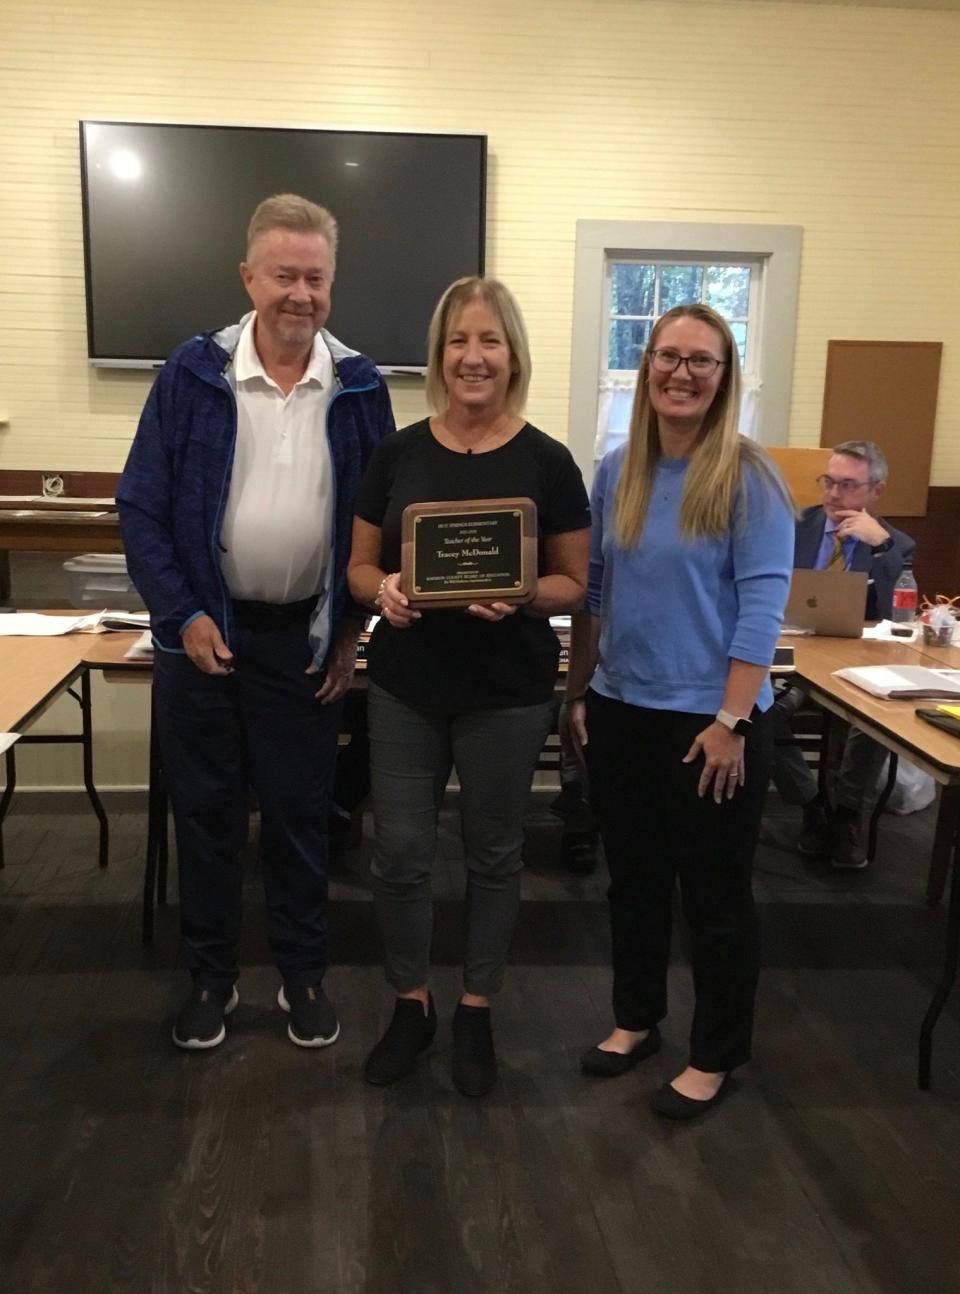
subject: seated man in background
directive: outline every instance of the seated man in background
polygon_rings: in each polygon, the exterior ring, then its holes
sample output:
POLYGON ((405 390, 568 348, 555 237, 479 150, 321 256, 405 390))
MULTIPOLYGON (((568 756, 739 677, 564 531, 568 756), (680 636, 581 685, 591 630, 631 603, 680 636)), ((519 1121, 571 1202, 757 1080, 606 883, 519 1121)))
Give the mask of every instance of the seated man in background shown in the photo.
MULTIPOLYGON (((875 514, 889 473, 884 455, 874 442, 849 440, 833 448, 826 473, 817 479, 823 490, 823 504, 805 509, 797 521, 794 566, 803 569, 841 569, 869 573, 865 620, 891 618, 894 586, 914 548, 914 541, 875 514)), ((815 857, 828 856, 835 867, 860 869, 868 863, 862 840, 862 814, 871 802, 887 751, 855 726, 850 726, 833 789, 834 808, 832 814, 798 745, 778 743, 791 741, 790 718, 806 697, 800 688, 789 688, 775 703, 777 743, 772 777, 785 802, 803 806, 803 825, 798 846, 800 853, 815 857)))

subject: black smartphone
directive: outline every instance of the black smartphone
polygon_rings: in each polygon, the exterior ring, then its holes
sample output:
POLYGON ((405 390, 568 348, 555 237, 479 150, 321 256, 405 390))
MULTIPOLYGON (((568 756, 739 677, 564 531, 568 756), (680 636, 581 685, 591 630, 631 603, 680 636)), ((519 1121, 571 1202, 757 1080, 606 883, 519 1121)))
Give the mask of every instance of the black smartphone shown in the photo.
POLYGON ((772 667, 782 669, 790 668, 791 669, 795 667, 795 661, 794 648, 791 646, 777 646, 775 649, 772 667))

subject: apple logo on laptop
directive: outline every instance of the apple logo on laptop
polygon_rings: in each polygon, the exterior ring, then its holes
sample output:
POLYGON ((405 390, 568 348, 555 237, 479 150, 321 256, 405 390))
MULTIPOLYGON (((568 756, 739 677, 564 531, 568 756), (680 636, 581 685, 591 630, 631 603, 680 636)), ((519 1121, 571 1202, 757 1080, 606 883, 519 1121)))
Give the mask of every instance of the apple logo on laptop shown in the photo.
POLYGON ((816 596, 812 596, 807 598, 806 603, 807 607, 813 609, 817 609, 818 605, 818 600, 816 596))

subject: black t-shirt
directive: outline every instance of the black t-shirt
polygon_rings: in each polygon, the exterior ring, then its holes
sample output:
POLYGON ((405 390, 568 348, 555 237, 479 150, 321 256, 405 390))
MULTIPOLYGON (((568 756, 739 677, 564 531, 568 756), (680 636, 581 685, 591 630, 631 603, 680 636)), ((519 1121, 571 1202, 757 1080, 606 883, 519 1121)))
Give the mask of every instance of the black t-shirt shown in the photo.
MULTIPOLYGON (((382 530, 380 567, 389 573, 400 569, 402 511, 408 504, 451 500, 527 496, 536 504, 540 543, 539 570, 543 570, 542 537, 590 527, 589 502, 580 472, 566 447, 528 423, 505 445, 485 453, 465 454, 448 449, 435 439, 426 419, 383 439, 374 451, 356 501, 355 514, 382 530)), ((382 617, 373 633, 367 656, 368 678, 403 702, 428 713, 441 714, 539 704, 552 697, 559 657, 558 640, 547 619, 518 612, 497 622, 486 622, 461 610, 427 609, 409 629, 396 630, 382 617)))

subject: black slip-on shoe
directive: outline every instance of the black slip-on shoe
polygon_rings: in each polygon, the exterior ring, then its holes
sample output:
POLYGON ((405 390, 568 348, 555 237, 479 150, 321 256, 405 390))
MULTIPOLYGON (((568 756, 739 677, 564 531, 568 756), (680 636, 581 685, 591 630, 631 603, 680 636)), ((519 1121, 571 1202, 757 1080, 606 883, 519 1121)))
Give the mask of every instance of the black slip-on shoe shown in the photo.
POLYGON ((172 1040, 177 1047, 186 1050, 204 1050, 213 1048, 222 1043, 226 1035, 225 1016, 235 1009, 239 1000, 235 984, 228 990, 222 990, 194 987, 178 1016, 172 1030, 172 1040))
POLYGON ((327 998, 321 986, 317 984, 313 986, 289 987, 283 984, 278 993, 278 1003, 282 1010, 289 1013, 288 1036, 298 1047, 321 1048, 334 1044, 339 1036, 340 1027, 334 1008, 327 998))
POLYGON ((591 1076, 610 1078, 623 1075, 643 1060, 657 1053, 661 1047, 661 1035, 655 1024, 650 1029, 647 1036, 626 1053, 603 1050, 595 1045, 583 1053, 580 1058, 581 1071, 591 1076))
POLYGON ((433 1043, 437 1025, 437 1015, 431 994, 428 998, 427 1008, 417 999, 397 998, 391 1023, 366 1059, 363 1076, 367 1082, 374 1085, 389 1085, 403 1078, 415 1069, 419 1055, 433 1043))
POLYGON ((455 1086, 464 1096, 481 1097, 491 1090, 497 1078, 497 1064, 492 1035, 490 1007, 471 1007, 460 1002, 456 1008, 453 1023, 452 1077, 455 1086))

